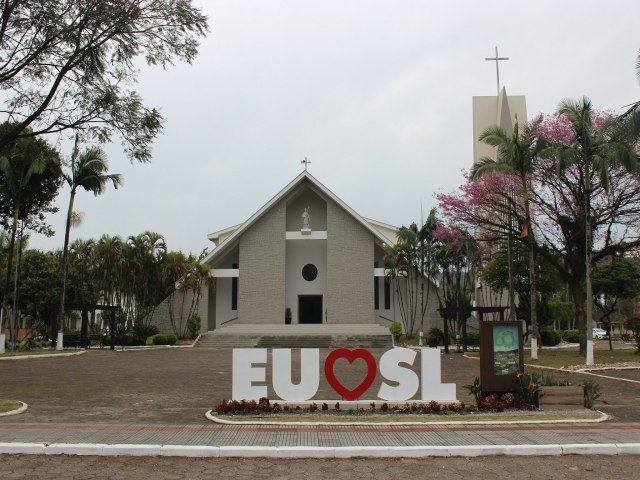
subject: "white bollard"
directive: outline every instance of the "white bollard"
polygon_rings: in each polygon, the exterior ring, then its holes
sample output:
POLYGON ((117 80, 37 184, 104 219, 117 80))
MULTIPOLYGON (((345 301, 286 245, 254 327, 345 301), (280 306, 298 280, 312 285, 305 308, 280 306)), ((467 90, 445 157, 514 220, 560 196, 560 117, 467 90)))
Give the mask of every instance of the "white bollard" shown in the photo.
POLYGON ((593 340, 587 339, 586 346, 586 365, 589 366, 594 365, 594 345, 593 340))
POLYGON ((537 360, 538 358, 538 350, 537 339, 535 335, 531 337, 531 359, 533 360, 537 360))
POLYGON ((4 333, 0 334, 0 354, 4 354, 5 352, 5 345, 6 337, 4 333))
POLYGON ((57 334, 57 339, 56 350, 63 350, 63 332, 60 332, 60 330, 57 334))

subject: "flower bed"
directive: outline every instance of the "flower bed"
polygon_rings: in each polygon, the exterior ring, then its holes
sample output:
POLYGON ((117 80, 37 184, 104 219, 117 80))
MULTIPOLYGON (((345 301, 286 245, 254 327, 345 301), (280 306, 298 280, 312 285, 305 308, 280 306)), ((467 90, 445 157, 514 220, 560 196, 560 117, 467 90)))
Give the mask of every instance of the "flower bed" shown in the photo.
POLYGON ((222 400, 211 410, 218 415, 235 416, 262 416, 290 414, 301 414, 360 415, 372 414, 381 415, 462 415, 476 412, 479 410, 500 412, 506 409, 516 409, 519 404, 515 401, 490 401, 481 408, 474 406, 467 406, 464 402, 442 403, 435 401, 426 402, 386 403, 371 402, 367 408, 361 407, 355 407, 337 402, 330 404, 326 402, 301 405, 291 405, 287 403, 271 402, 268 398, 264 397, 259 400, 222 400))

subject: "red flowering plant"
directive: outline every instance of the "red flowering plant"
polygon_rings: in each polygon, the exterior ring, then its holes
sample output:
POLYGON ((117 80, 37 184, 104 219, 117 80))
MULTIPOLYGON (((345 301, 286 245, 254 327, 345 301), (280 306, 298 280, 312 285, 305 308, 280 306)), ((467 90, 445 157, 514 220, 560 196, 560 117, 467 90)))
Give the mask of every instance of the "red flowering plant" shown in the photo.
MULTIPOLYGON (((304 413, 328 413, 330 406, 326 403, 319 404, 311 403, 304 408, 298 405, 293 408, 287 404, 272 403, 266 398, 262 398, 258 401, 250 400, 223 400, 216 405, 213 410, 219 415, 250 415, 304 413)), ((467 410, 464 402, 445 404, 434 400, 426 403, 416 402, 407 402, 403 404, 391 405, 385 402, 377 410, 375 402, 371 402, 368 409, 359 408, 356 410, 350 409, 344 413, 339 402, 334 405, 334 413, 364 414, 368 413, 375 414, 378 410, 382 413, 424 414, 443 414, 454 413, 463 414, 467 410)))

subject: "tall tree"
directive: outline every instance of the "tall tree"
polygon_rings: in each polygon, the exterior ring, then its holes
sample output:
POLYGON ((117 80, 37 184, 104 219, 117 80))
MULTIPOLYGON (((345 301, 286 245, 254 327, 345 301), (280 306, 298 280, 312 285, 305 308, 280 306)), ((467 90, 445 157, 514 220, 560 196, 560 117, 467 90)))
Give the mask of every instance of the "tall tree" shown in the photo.
MULTIPOLYGON (((569 131, 555 137, 554 154, 555 165, 558 173, 575 166, 580 169, 580 175, 577 179, 582 192, 582 203, 584 224, 585 254, 585 300, 578 305, 578 314, 582 316, 579 325, 583 338, 581 345, 585 345, 587 340, 591 339, 591 329, 593 320, 592 309, 592 253, 593 247, 592 206, 595 189, 600 187, 606 195, 609 191, 612 168, 619 167, 631 172, 638 172, 638 158, 635 139, 628 136, 629 130, 622 127, 619 119, 610 115, 598 115, 592 108, 591 102, 587 97, 577 100, 568 99, 561 102, 557 114, 567 120, 569 131), (568 140, 563 137, 568 132, 568 140)), ((586 349, 586 364, 593 364, 593 349, 586 349)))
POLYGON ((144 324, 145 318, 151 321, 153 309, 169 293, 161 287, 162 274, 161 273, 163 261, 167 252, 167 248, 163 236, 156 232, 147 231, 140 234, 129 237, 124 248, 124 253, 126 268, 126 275, 124 275, 124 283, 127 289, 124 308, 123 309, 128 322, 136 324, 144 324))
POLYGON ((537 299, 535 265, 536 267, 534 229, 531 219, 530 195, 531 183, 530 177, 539 154, 546 148, 545 142, 535 135, 535 131, 542 118, 540 117, 520 131, 517 119, 510 136, 498 126, 490 126, 480 136, 478 140, 496 148, 497 152, 495 159, 487 157, 482 158, 471 170, 471 178, 475 180, 488 173, 509 171, 515 173, 520 179, 521 187, 517 194, 524 202, 525 216, 524 226, 520 237, 528 239, 529 253, 529 273, 530 297, 531 301, 529 318, 532 329, 531 350, 531 359, 537 359, 537 350, 539 335, 536 307, 537 299))
MULTIPOLYGON (((458 226, 452 227, 440 224, 434 234, 440 242, 438 252, 437 259, 441 277, 441 288, 437 290, 439 304, 444 322, 454 327, 445 330, 453 331, 461 336, 463 341, 463 349, 466 349, 466 321, 471 314, 472 303, 475 284, 475 273, 478 261, 478 252, 477 243, 470 234, 458 226)), ((445 338, 445 345, 448 345, 449 338, 445 338)))
MULTIPOLYGON (((79 152, 77 140, 69 164, 68 171, 63 172, 64 179, 70 189, 70 197, 67 212, 64 240, 60 272, 60 299, 58 313, 58 340, 61 340, 64 328, 63 322, 65 309, 65 291, 68 260, 68 250, 73 210, 76 193, 79 188, 91 192, 96 196, 103 194, 110 182, 116 190, 122 182, 121 176, 117 174, 108 174, 108 164, 104 152, 96 147, 89 148, 82 153, 79 152)), ((62 349, 61 344, 56 347, 62 349)))
POLYGON ((197 257, 193 255, 185 256, 181 251, 167 253, 162 264, 162 277, 165 288, 168 292, 167 299, 170 321, 174 334, 179 338, 187 338, 189 320, 193 315, 197 314, 202 288, 208 284, 208 267, 200 262, 204 255, 197 257))
MULTIPOLYGON (((5 148, 0 148, 0 214, 3 226, 10 231, 9 247, 5 277, 5 285, 0 312, 0 332, 2 332, 2 320, 6 314, 13 270, 14 251, 19 222, 28 223, 27 220, 46 211, 57 194, 60 184, 60 159, 56 151, 49 146, 44 140, 32 138, 17 139, 5 148)), ((0 132, 8 128, 8 124, 3 124, 0 128, 0 132)))
POLYGON ((122 249, 123 243, 121 237, 104 234, 98 241, 96 245, 96 258, 97 280, 101 291, 102 301, 105 305, 110 306, 116 305, 120 303, 122 287, 123 253, 122 249))
POLYGON ((66 292, 65 296, 73 307, 81 311, 81 345, 84 349, 88 344, 89 313, 95 310, 94 306, 96 305, 99 299, 99 286, 97 281, 96 254, 96 242, 91 239, 88 240, 76 239, 69 245, 68 270, 69 280, 65 287, 66 292))
POLYGON ((17 138, 66 131, 83 132, 90 138, 100 142, 109 141, 114 133, 120 136, 130 157, 139 161, 149 161, 151 143, 162 127, 162 117, 157 110, 144 106, 139 95, 126 87, 135 83, 138 70, 134 60, 139 56, 144 56, 148 64, 165 67, 179 60, 191 63, 197 54, 198 38, 204 36, 208 28, 206 16, 188 0, 5 0, 0 7, 0 89, 5 93, 0 112, 13 122, 13 128, 0 133, 0 147, 5 146, 17 138))
POLYGON ((434 235, 437 225, 436 210, 432 209, 427 219, 420 228, 414 223, 407 227, 403 227, 399 230, 396 244, 387 247, 385 257, 385 267, 388 273, 388 280, 393 283, 405 332, 409 335, 414 335, 418 328, 422 329, 434 278, 438 267, 436 250, 438 242, 434 235))
POLYGON ((595 266, 593 272, 593 300, 595 305, 602 313, 601 322, 605 324, 608 333, 610 350, 613 350, 612 344, 611 317, 618 307, 618 302, 623 299, 631 299, 640 294, 640 268, 634 259, 622 257, 615 257, 609 262, 602 262, 595 266))
POLYGON ((53 252, 44 252, 37 250, 26 250, 20 260, 20 281, 18 289, 19 306, 20 310, 26 317, 30 326, 38 328, 43 335, 49 336, 50 328, 54 321, 57 310, 59 296, 57 285, 60 260, 58 254, 53 252))

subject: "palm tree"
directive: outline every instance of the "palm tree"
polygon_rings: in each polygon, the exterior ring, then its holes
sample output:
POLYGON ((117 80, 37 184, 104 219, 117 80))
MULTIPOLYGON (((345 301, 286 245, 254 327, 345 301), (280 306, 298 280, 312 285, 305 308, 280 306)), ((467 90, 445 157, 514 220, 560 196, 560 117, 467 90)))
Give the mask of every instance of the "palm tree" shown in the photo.
POLYGON ((531 221, 529 192, 531 188, 530 176, 537 158, 546 147, 546 143, 534 134, 537 124, 543 119, 540 116, 520 131, 517 117, 511 136, 498 126, 488 127, 480 136, 478 140, 497 148, 496 160, 485 156, 472 167, 471 174, 472 179, 477 179, 489 173, 500 172, 515 172, 520 179, 522 189, 521 194, 525 210, 525 220, 521 238, 528 238, 530 291, 531 300, 530 321, 532 327, 531 358, 537 359, 537 345, 539 336, 536 307, 536 298, 537 294, 535 268, 535 239, 531 221))
POLYGON ((122 261, 123 257, 122 247, 123 243, 121 237, 104 234, 98 241, 96 245, 96 252, 98 283, 100 287, 103 304, 110 306, 118 304, 121 294, 118 288, 121 284, 122 261))
POLYGON ((74 299, 74 303, 76 307, 81 309, 81 347, 86 347, 88 343, 89 310, 93 311, 99 295, 96 271, 96 242, 91 239, 87 240, 75 239, 69 247, 69 263, 70 271, 74 272, 75 288, 71 289, 74 299))
POLYGON ((63 173, 64 179, 70 188, 70 198, 67 213, 64 242, 62 256, 60 279, 60 300, 58 314, 58 338, 57 349, 62 349, 62 345, 66 276, 68 264, 68 250, 74 203, 77 191, 80 187, 96 196, 103 194, 110 182, 116 190, 122 183, 121 174, 107 174, 108 164, 104 153, 99 147, 92 147, 79 154, 77 138, 70 162, 69 171, 63 173))
MULTIPOLYGON (((8 297, 11 290, 11 278, 18 225, 20 221, 24 222, 32 215, 46 210, 48 205, 55 197, 60 185, 60 160, 57 152, 41 139, 27 138, 18 140, 9 147, 0 152, 0 220, 10 231, 7 267, 5 274, 5 287, 0 310, 0 334, 4 339, 3 318, 6 314, 8 297)), ((0 124, 0 130, 8 129, 8 124, 0 124)))
POLYGON ((144 322, 145 317, 149 322, 155 305, 165 297, 157 298, 160 293, 158 283, 161 276, 161 266, 167 250, 166 244, 163 236, 156 232, 147 231, 141 234, 128 237, 125 252, 127 266, 127 283, 129 291, 126 308, 127 320, 136 323, 144 322))
POLYGON ((586 364, 593 365, 593 356, 591 328, 592 322, 592 250, 591 203, 594 192, 594 179, 606 193, 609 189, 609 176, 611 168, 620 167, 636 173, 639 165, 633 136, 629 136, 629 130, 615 117, 599 118, 599 122, 594 122, 596 116, 589 99, 584 97, 577 101, 568 99, 561 102, 557 113, 565 116, 572 128, 573 138, 570 144, 563 144, 555 149, 556 166, 559 173, 572 166, 579 166, 583 172, 581 178, 583 193, 583 205, 585 218, 586 284, 586 311, 580 326, 583 330, 583 338, 586 338, 586 364))

